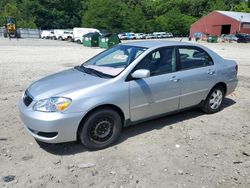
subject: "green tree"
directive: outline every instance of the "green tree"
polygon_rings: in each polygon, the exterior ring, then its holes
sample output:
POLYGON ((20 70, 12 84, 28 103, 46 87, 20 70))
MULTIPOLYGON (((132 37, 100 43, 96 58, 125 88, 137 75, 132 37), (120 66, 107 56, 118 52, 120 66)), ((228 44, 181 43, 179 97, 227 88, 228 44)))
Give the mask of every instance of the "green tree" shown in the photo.
POLYGON ((242 2, 240 3, 234 7, 234 11, 241 12, 246 12, 250 13, 250 9, 247 4, 247 2, 242 2))
POLYGON ((5 20, 7 16, 12 16, 16 18, 17 20, 21 20, 19 19, 20 17, 20 12, 17 7, 17 5, 13 2, 8 2, 10 3, 6 3, 4 6, 3 10, 1 12, 0 17, 2 25, 5 24, 5 20))
POLYGON ((59 28, 71 28, 76 27, 81 25, 81 19, 83 11, 83 6, 84 2, 80 0, 39 0, 39 5, 35 11, 34 9, 34 15, 35 13, 36 17, 35 21, 36 25, 44 29, 59 28))
POLYGON ((164 31, 171 32, 175 35, 184 35, 182 36, 188 35, 190 26, 195 20, 196 22, 196 18, 193 17, 188 15, 182 14, 179 9, 174 9, 164 14, 166 15, 162 15, 156 18, 156 31, 164 31))
POLYGON ((31 13, 31 8, 30 10, 31 6, 32 8, 31 3, 33 1, 23 0, 22 3, 17 3, 17 2, 13 0, 8 2, 6 1, 1 1, 3 7, 0 14, 0 19, 2 24, 4 24, 7 16, 14 16, 17 22, 17 26, 23 28, 36 28, 36 26, 34 22, 35 18, 31 13))
POLYGON ((88 27, 92 27, 106 30, 110 32, 119 32, 124 30, 123 26, 123 22, 125 19, 127 11, 128 13, 128 8, 126 4, 119 0, 91 0, 88 4, 83 19, 83 26, 88 27))
POLYGON ((188 33, 189 27, 196 20, 214 10, 233 10, 243 12, 250 12, 249 7, 250 1, 240 0, 0 0, 0 24, 3 25, 5 21, 5 16, 13 16, 16 18, 18 27, 26 27, 30 28, 41 27, 42 29, 65 28, 70 28, 82 26, 87 27, 92 27, 107 30, 111 32, 121 32, 125 31, 142 32, 165 31, 172 32, 177 35, 188 33))
POLYGON ((136 5, 128 12, 126 17, 122 24, 123 24, 123 29, 124 27, 127 31, 140 32, 146 32, 146 19, 144 15, 140 6, 138 5, 136 5))

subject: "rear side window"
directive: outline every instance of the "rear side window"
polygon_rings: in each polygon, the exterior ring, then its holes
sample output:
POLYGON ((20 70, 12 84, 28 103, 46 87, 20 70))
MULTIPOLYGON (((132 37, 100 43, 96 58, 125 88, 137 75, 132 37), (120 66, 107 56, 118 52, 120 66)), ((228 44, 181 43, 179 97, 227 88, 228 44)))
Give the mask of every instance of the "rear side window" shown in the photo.
POLYGON ((183 70, 196 68, 213 65, 213 62, 210 56, 203 50, 199 48, 193 47, 181 47, 179 48, 180 66, 180 70, 183 70))

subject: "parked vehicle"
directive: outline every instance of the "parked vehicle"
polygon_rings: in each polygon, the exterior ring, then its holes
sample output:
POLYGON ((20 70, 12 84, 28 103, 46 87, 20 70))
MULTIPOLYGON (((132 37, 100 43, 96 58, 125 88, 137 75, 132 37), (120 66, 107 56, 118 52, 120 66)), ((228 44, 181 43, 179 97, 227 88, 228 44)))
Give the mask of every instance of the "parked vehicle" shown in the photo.
POLYGON ((7 16, 5 19, 4 36, 5 38, 9 37, 10 38, 21 38, 20 30, 18 29, 17 28, 17 22, 15 17, 11 16, 7 16))
POLYGON ((197 32, 193 34, 193 38, 194 37, 196 41, 201 40, 207 41, 208 37, 208 35, 204 33, 200 32, 197 32))
POLYGON ((129 33, 125 33, 127 38, 127 40, 131 40, 136 39, 135 34, 131 32, 127 32, 129 33))
POLYGON ((146 34, 145 38, 148 39, 152 39, 152 34, 146 34))
POLYGON ((54 31, 52 29, 49 34, 49 39, 53 40, 57 39, 55 37, 54 31))
POLYGON ((156 36, 156 38, 167 38, 167 33, 165 32, 155 32, 152 34, 156 36))
POLYGON ((135 36, 136 39, 145 39, 146 35, 143 33, 136 33, 135 36))
POLYGON ((43 30, 41 33, 41 38, 44 39, 48 39, 49 37, 50 31, 46 30, 43 30))
POLYGON ((119 39, 122 40, 127 40, 128 39, 126 34, 125 33, 122 33, 118 34, 119 39))
POLYGON ((238 37, 237 42, 240 43, 249 43, 250 41, 250 34, 236 34, 237 39, 238 37))
POLYGON ((148 39, 153 39, 158 37, 156 36, 151 33, 148 34, 147 33, 145 38, 148 39))
POLYGON ((192 107, 200 107, 206 113, 214 113, 220 110, 225 96, 231 93, 235 90, 237 83, 237 73, 238 67, 235 61, 224 59, 217 54, 206 47, 189 43, 179 42, 147 41, 141 42, 119 44, 101 53, 87 61, 81 65, 46 77, 31 84, 25 92, 19 103, 20 114, 23 121, 28 132, 36 139, 44 142, 53 143, 72 141, 78 139, 87 147, 91 149, 101 149, 112 145, 119 137, 123 127, 143 121, 192 107))
POLYGON ((171 33, 166 33, 166 38, 173 38, 173 34, 171 33))
POLYGON ((44 39, 55 39, 55 35, 53 30, 43 30, 41 34, 41 38, 44 39))
POLYGON ((100 31, 96 29, 92 28, 73 28, 73 38, 74 42, 81 43, 83 42, 83 35, 87 34, 88 33, 93 33, 97 32, 100 33, 100 31))
POLYGON ((227 35, 222 35, 221 38, 223 41, 229 41, 227 42, 237 41, 238 39, 235 35, 231 34, 227 35))
POLYGON ((55 29, 54 32, 56 41, 57 40, 63 40, 63 36, 64 30, 60 29, 55 29))
POLYGON ((62 40, 73 41, 73 31, 69 30, 65 30, 63 33, 62 38, 62 40))

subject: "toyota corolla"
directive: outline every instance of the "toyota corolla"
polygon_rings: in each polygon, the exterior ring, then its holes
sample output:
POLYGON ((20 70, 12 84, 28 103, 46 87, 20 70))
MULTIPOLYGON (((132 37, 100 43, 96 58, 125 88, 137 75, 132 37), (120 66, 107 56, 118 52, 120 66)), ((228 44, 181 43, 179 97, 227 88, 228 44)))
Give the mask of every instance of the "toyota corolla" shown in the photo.
POLYGON ((199 107, 206 113, 214 113, 220 110, 225 96, 229 94, 235 90, 237 83, 237 71, 238 67, 235 61, 224 59, 217 54, 206 47, 194 44, 179 42, 145 41, 132 43, 120 44, 99 54, 82 64, 73 68, 46 77, 32 83, 27 89, 23 95, 19 103, 20 115, 28 132, 36 139, 43 142, 52 143, 56 143, 80 140, 82 144, 91 149, 101 149, 112 145, 119 137, 123 127, 143 121, 155 118, 186 109, 192 107, 199 107))

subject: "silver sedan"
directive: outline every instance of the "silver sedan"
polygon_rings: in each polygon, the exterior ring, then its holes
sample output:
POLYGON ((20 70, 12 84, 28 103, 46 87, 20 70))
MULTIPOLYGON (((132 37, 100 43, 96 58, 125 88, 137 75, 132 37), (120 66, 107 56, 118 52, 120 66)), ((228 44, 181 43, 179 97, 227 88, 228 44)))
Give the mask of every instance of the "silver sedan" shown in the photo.
POLYGON ((123 127, 143 121, 176 112, 191 107, 199 107, 206 113, 214 113, 220 110, 224 97, 235 90, 237 83, 237 71, 238 67, 235 61, 224 59, 209 49, 202 46, 189 43, 177 42, 144 41, 118 45, 101 53, 79 66, 46 77, 31 84, 23 95, 19 103, 20 115, 28 132, 36 139, 48 143, 55 143, 73 141, 78 139, 87 147, 91 149, 101 149, 112 145, 119 137, 123 127))

